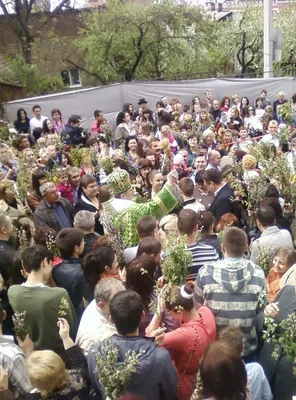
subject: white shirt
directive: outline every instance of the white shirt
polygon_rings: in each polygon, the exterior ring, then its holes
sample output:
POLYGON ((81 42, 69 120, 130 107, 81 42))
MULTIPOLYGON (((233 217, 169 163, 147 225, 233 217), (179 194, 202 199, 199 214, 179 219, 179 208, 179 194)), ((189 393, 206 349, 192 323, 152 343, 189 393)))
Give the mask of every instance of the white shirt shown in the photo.
POLYGON ((30 128, 32 134, 34 130, 36 128, 42 128, 43 126, 43 124, 44 120, 49 119, 45 116, 41 116, 41 117, 42 118, 38 119, 35 117, 34 116, 31 120, 30 118, 30 128))
POLYGON ((133 247, 127 248, 124 251, 124 257, 126 265, 128 264, 136 257, 139 245, 133 247))
POLYGON ((184 206, 183 209, 189 209, 195 211, 197 213, 201 211, 205 211, 205 209, 204 205, 197 201, 195 201, 195 202, 184 206))
POLYGON ((265 143, 272 144, 276 147, 279 147, 280 145, 280 140, 279 135, 272 135, 269 133, 268 133, 260 140, 265 143))
POLYGON ((94 299, 85 310, 83 314, 79 325, 78 332, 76 338, 76 343, 84 352, 87 356, 90 346, 98 341, 102 341, 110 337, 117 332, 115 326, 110 322, 108 318, 97 306, 95 299, 94 299))
POLYGON ((221 171, 221 169, 219 165, 215 167, 216 166, 212 166, 210 163, 206 166, 205 170, 208 170, 212 168, 217 169, 220 173, 221 171))

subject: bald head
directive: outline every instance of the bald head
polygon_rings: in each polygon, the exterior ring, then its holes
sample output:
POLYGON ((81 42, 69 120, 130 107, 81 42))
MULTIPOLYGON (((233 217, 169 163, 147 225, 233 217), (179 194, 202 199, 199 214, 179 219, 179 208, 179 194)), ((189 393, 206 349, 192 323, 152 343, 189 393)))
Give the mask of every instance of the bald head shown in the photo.
POLYGON ((214 167, 220 166, 219 165, 221 161, 221 155, 217 150, 213 150, 209 152, 209 163, 214 167))

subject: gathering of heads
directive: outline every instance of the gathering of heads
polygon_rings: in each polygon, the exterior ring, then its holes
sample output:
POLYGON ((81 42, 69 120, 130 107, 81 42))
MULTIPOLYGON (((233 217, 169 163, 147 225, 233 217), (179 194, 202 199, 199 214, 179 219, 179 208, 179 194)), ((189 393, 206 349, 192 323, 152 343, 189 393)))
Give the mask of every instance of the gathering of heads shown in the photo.
POLYGON ((44 113, 39 104, 18 109, 12 130, 7 128, 8 137, 0 140, 0 398, 26 400, 252 400, 291 400, 296 394, 295 351, 296 257, 296 94, 290 100, 282 91, 269 96, 264 88, 249 99, 241 93, 217 97, 213 87, 181 103, 177 97, 162 96, 156 103, 140 97, 137 106, 126 102, 113 121, 108 121, 102 110, 95 109, 91 126, 85 126, 79 114, 65 116, 59 106, 44 113))

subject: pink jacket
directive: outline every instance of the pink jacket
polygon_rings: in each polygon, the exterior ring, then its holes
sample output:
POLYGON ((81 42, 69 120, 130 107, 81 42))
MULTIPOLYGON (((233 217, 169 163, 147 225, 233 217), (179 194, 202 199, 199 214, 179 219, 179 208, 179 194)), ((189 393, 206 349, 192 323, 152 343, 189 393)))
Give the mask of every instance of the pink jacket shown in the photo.
POLYGON ((61 197, 65 198, 73 204, 74 201, 72 188, 69 182, 68 182, 64 184, 59 183, 58 185, 57 183, 57 189, 60 194, 61 197))

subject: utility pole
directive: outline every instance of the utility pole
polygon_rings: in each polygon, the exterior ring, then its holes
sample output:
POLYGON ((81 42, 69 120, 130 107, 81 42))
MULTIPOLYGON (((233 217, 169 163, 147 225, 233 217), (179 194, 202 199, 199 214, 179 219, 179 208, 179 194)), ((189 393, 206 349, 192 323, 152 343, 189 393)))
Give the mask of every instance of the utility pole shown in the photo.
POLYGON ((273 78, 273 0, 264 0, 264 78, 273 78))

